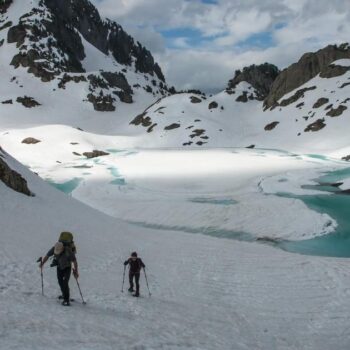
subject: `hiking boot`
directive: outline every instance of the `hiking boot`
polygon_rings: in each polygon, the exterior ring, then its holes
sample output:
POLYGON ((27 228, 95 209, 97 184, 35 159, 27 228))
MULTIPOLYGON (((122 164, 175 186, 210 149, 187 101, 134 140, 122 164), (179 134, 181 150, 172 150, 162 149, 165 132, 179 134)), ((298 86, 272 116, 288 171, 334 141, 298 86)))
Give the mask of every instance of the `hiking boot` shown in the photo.
POLYGON ((139 292, 135 292, 137 293, 133 294, 134 297, 139 297, 140 296, 139 292))
POLYGON ((70 302, 66 300, 65 299, 62 303, 63 306, 70 306, 70 302))
POLYGON ((128 290, 128 292, 132 293, 133 292, 134 292, 133 288, 131 286, 128 290))

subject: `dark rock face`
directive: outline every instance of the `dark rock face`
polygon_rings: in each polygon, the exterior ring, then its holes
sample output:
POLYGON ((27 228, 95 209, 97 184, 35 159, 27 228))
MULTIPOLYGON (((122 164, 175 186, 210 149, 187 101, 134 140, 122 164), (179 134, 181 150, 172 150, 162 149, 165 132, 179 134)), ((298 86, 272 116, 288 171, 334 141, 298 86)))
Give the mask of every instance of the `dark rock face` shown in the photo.
POLYGON ((164 130, 172 130, 180 127, 181 125, 177 123, 173 123, 169 125, 164 128, 164 130))
POLYGON ((87 97, 88 101, 92 103, 95 110, 101 112, 112 112, 116 109, 113 103, 114 102, 114 98, 110 95, 109 94, 105 95, 101 93, 97 96, 94 95, 90 93, 87 97))
POLYGON ((265 126, 264 130, 266 131, 270 131, 274 129, 279 123, 280 122, 276 121, 271 123, 270 123, 265 126))
POLYGON ((94 150, 91 152, 84 152, 83 155, 90 159, 91 158, 93 158, 103 156, 109 155, 109 153, 102 151, 98 150, 94 150))
POLYGON ((288 98, 281 101, 278 105, 281 106, 286 106, 297 101, 298 100, 304 97, 305 92, 316 89, 316 86, 311 86, 313 87, 304 88, 296 91, 295 94, 288 98))
POLYGON ((298 62, 285 69, 281 72, 273 83, 270 91, 264 102, 265 108, 269 108, 275 105, 279 99, 289 92, 297 88, 316 76, 318 74, 325 70, 327 71, 329 65, 336 60, 346 58, 350 58, 350 47, 346 44, 339 45, 341 46, 330 45, 314 53, 307 53, 302 56, 298 62))
POLYGON ((10 100, 6 100, 2 101, 2 104, 13 104, 13 103, 12 99, 8 99, 10 100))
POLYGON ((272 85, 279 73, 279 69, 275 66, 269 63, 265 63, 260 65, 252 65, 248 67, 243 68, 243 70, 236 70, 234 78, 229 81, 228 86, 226 90, 227 92, 231 91, 241 82, 246 82, 252 85, 256 91, 258 100, 263 100, 269 93, 272 85))
POLYGON ((32 108, 38 106, 42 105, 41 104, 37 102, 34 98, 26 96, 22 97, 18 97, 16 100, 17 102, 22 104, 24 107, 28 108, 32 108))
POLYGON ((65 87, 68 82, 75 82, 73 83, 85 82, 87 81, 86 77, 82 75, 79 76, 75 75, 73 76, 66 73, 65 73, 58 84, 58 87, 64 89, 65 89, 65 87))
POLYGON ((324 128, 326 125, 324 121, 324 118, 320 119, 319 119, 313 123, 310 124, 305 128, 304 132, 308 132, 310 131, 315 132, 320 130, 324 128))
POLYGON ((325 104, 329 102, 329 99, 327 98, 320 98, 314 103, 313 108, 318 108, 325 104))
POLYGON ((348 155, 341 158, 341 159, 345 161, 350 161, 350 155, 348 155))
MULTIPOLYGON (((13 58, 11 64, 17 68, 18 66, 28 67, 28 72, 40 78, 45 82, 52 80, 56 76, 64 72, 79 73, 85 72, 81 63, 85 56, 84 47, 80 36, 106 55, 110 54, 121 64, 130 66, 134 61, 136 71, 156 76, 164 82, 164 77, 159 66, 154 60, 150 52, 137 42, 123 30, 121 26, 114 22, 107 20, 102 20, 96 8, 87 0, 39 0, 39 6, 21 17, 19 23, 9 29, 7 39, 8 43, 16 43, 19 51, 13 58), (41 42, 47 41, 45 45, 41 42)), ((11 1, 7 0, 0 5, 0 11, 5 12, 11 1)), ((6 24, 7 28, 13 24, 6 24)))
POLYGON ((37 139, 32 137, 28 137, 28 138, 23 139, 21 143, 28 144, 36 144, 40 142, 41 142, 41 141, 37 139))
POLYGON ((28 187, 27 182, 20 174, 10 168, 7 164, 1 157, 1 148, 0 151, 0 179, 5 185, 14 190, 20 193, 24 194, 28 196, 34 196, 34 194, 30 191, 28 187))
POLYGON ((67 22, 76 28, 88 42, 107 55, 110 51, 119 64, 130 65, 135 58, 135 64, 137 71, 144 73, 155 74, 160 80, 164 81, 164 77, 159 66, 154 60, 150 52, 139 44, 134 42, 134 39, 125 32, 119 24, 108 20, 103 21, 100 16, 96 8, 87 0, 41 0, 51 11, 55 15, 60 18, 62 28, 67 22))
POLYGON ((2 0, 0 3, 0 14, 4 14, 12 3, 14 1, 12 0, 2 0))
POLYGON ((332 109, 328 111, 326 115, 332 117, 337 117, 341 115, 347 108, 347 107, 343 105, 339 105, 338 107, 333 109, 332 107, 332 109))

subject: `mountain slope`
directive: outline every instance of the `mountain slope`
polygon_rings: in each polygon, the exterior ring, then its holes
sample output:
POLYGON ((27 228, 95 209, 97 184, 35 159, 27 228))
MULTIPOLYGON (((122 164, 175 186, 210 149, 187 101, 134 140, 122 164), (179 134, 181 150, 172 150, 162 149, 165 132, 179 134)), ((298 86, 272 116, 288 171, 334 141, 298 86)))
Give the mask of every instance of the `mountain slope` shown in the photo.
POLYGON ((22 118, 34 124, 60 123, 94 129, 94 124, 101 124, 100 131, 111 132, 111 125, 116 129, 123 128, 125 114, 133 115, 144 108, 157 98, 168 94, 163 74, 149 51, 131 37, 115 22, 101 19, 95 7, 87 0, 62 1, 54 0, 13 0, 3 4, 0 16, 0 70, 3 77, 0 87, 1 99, 0 109, 2 116, 1 125, 11 124, 20 110, 22 118), (99 114, 108 126, 100 123, 99 114), (94 118, 95 122, 88 119, 94 118))
POLYGON ((349 153, 348 141, 350 109, 350 59, 338 59, 338 57, 350 56, 350 49, 345 44, 340 47, 330 46, 316 53, 305 56, 296 64, 278 74, 276 69, 266 69, 269 65, 253 66, 237 72, 225 91, 213 96, 182 94, 163 98, 132 120, 131 124, 144 130, 143 144, 153 147, 159 146, 166 147, 199 147, 245 147, 274 148, 305 153, 320 153, 331 154, 337 157, 346 157, 349 153), (323 62, 312 65, 307 65, 307 57, 313 62, 323 62), (298 80, 292 80, 292 76, 299 76, 298 80), (261 72, 267 76, 260 76, 261 72))

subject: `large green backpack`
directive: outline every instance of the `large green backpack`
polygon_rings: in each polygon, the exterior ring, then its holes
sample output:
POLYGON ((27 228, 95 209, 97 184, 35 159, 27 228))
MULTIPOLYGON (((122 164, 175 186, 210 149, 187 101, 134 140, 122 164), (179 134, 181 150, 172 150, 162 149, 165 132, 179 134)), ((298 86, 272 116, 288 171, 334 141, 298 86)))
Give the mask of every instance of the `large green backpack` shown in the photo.
POLYGON ((74 254, 77 252, 75 244, 73 240, 73 235, 71 232, 65 231, 60 233, 59 242, 62 242, 65 248, 65 250, 71 250, 74 254), (67 248, 69 249, 66 249, 67 248))

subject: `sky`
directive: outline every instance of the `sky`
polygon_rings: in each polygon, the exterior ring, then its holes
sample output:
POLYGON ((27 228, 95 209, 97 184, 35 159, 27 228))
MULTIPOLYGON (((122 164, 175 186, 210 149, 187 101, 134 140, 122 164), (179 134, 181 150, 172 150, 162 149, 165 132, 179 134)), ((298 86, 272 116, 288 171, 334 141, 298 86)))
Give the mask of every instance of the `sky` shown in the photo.
POLYGON ((92 0, 102 15, 118 22, 131 35, 150 50, 162 69, 168 83, 179 89, 197 88, 207 92, 214 92, 224 89, 236 70, 248 65, 269 62, 275 64, 281 69, 298 60, 303 53, 317 50, 329 44, 338 44, 350 41, 350 0, 92 0))

